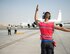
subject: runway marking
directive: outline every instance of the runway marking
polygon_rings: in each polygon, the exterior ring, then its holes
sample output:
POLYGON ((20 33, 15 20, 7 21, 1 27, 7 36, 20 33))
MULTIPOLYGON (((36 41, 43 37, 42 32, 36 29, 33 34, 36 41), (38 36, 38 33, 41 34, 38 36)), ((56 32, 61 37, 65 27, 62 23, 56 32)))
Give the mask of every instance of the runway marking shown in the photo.
POLYGON ((20 34, 25 34, 22 32, 18 32, 15 34, 19 35, 20 34))
POLYGON ((9 43, 7 43, 3 45, 0 46, 0 49, 2 49, 11 45, 17 42, 30 37, 38 33, 39 32, 35 32, 22 38, 16 40, 9 43))
POLYGON ((19 31, 15 34, 17 35, 24 34, 28 32, 28 31, 23 32, 19 31))

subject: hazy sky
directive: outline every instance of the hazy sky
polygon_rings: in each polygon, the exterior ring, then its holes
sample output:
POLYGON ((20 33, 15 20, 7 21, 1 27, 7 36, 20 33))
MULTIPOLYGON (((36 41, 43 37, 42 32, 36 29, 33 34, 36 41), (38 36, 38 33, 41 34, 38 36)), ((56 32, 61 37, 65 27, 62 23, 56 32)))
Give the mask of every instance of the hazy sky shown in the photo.
POLYGON ((62 14, 62 18, 63 20, 62 21, 70 22, 70 0, 0 0, 0 23, 5 23, 18 24, 22 22, 31 23, 34 21, 34 16, 36 5, 39 4, 39 18, 42 18, 43 12, 48 11, 50 11, 52 16, 51 18, 53 19, 57 18, 58 12, 58 10, 61 10, 62 14))

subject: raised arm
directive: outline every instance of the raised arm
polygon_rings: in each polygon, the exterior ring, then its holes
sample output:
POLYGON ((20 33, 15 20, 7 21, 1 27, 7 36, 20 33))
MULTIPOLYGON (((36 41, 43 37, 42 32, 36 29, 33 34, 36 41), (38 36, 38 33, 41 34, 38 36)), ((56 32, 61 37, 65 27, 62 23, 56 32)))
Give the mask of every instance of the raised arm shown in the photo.
POLYGON ((34 19, 37 25, 38 25, 39 20, 38 19, 38 4, 36 7, 34 19))
POLYGON ((70 29, 69 29, 62 27, 55 25, 54 27, 55 29, 67 32, 70 32, 70 29))

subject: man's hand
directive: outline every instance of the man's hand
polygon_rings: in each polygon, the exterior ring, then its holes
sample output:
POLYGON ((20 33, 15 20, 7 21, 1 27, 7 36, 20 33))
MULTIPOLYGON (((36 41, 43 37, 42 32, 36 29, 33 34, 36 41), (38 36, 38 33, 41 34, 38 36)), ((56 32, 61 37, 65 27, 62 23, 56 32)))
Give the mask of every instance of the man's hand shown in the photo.
POLYGON ((38 8, 39 5, 37 4, 36 9, 36 13, 39 9, 38 8))

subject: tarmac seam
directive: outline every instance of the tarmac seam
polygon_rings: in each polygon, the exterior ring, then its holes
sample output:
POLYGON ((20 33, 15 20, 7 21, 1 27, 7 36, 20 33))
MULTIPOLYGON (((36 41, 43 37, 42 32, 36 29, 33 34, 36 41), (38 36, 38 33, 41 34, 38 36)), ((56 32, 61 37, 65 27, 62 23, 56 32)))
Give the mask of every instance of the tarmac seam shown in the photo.
POLYGON ((0 46, 0 49, 2 49, 11 45, 17 42, 30 37, 38 33, 39 32, 34 32, 36 33, 33 33, 24 37, 25 38, 21 38, 11 42, 5 44, 0 46))
POLYGON ((59 34, 58 33, 60 41, 60 42, 62 45, 66 53, 66 54, 70 54, 67 52, 67 50, 64 45, 61 39, 59 34))

